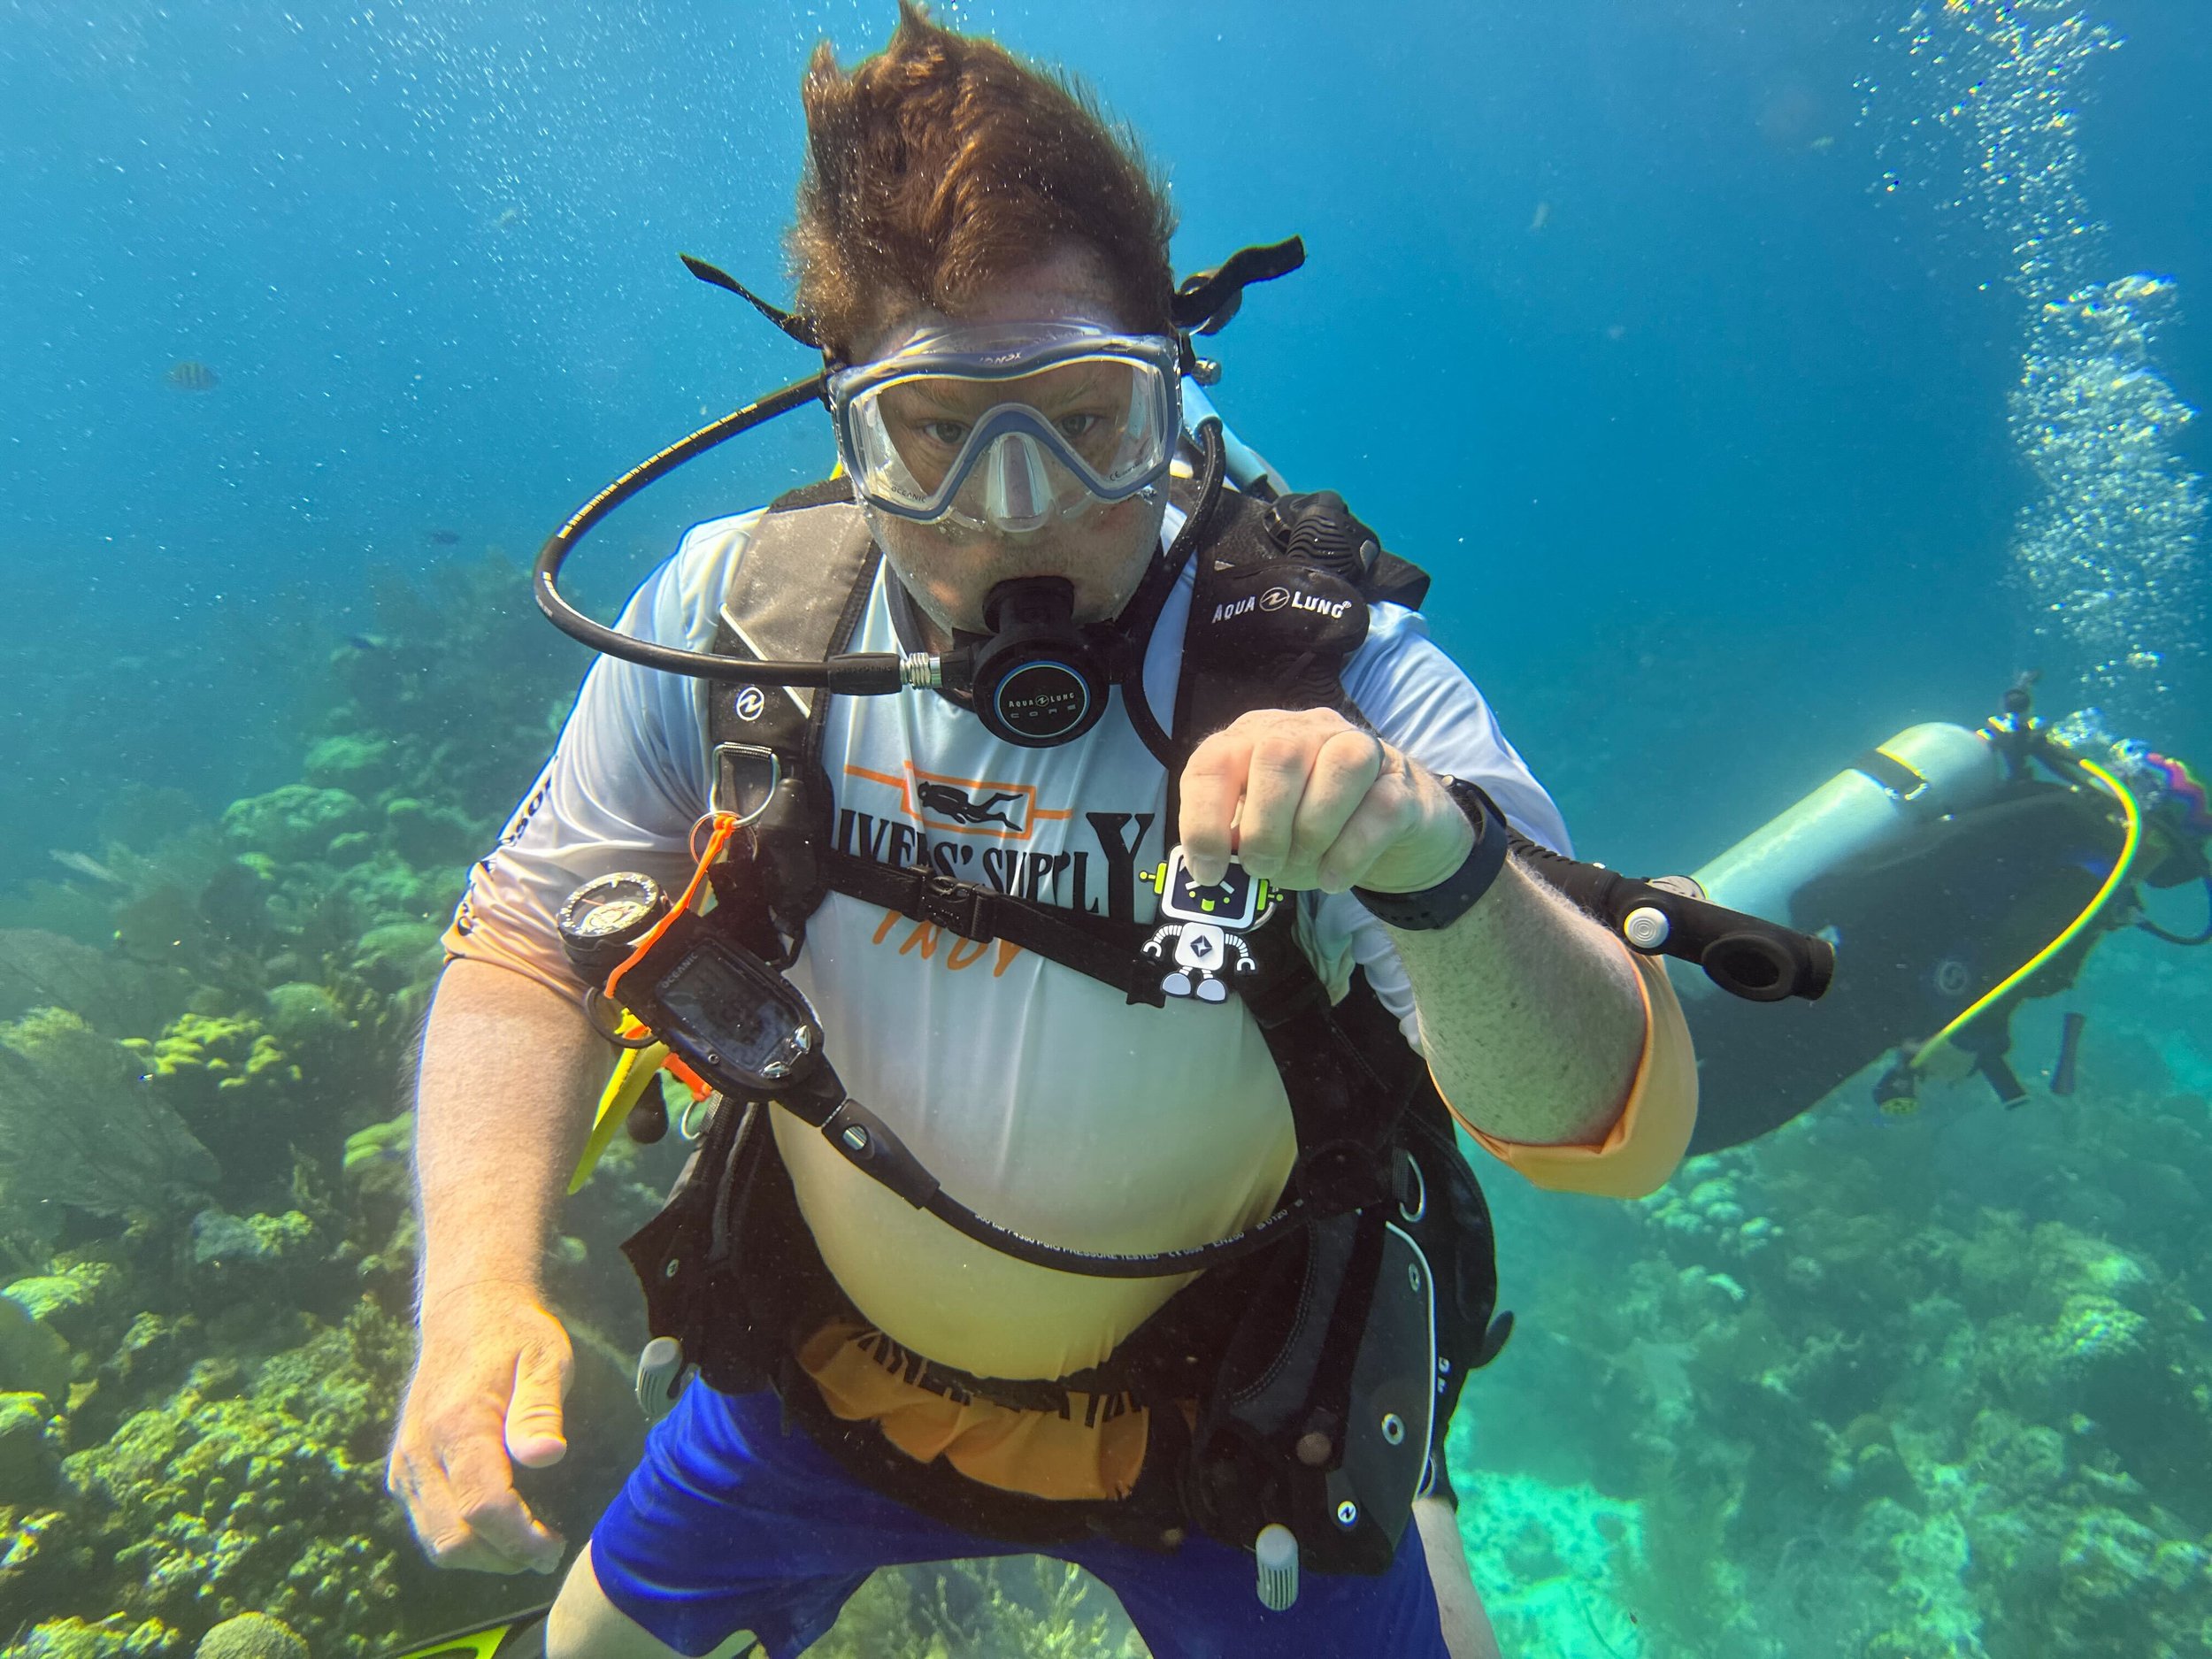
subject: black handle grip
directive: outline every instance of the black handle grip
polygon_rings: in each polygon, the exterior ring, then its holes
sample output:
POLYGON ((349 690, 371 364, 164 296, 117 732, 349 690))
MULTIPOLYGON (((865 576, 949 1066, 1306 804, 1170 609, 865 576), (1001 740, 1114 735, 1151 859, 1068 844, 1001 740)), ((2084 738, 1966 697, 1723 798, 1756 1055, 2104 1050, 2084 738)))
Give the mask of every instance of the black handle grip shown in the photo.
POLYGON ((1824 994, 1833 974, 1833 950, 1824 940, 1767 925, 1758 933, 1740 927, 1748 918, 1709 904, 1701 908, 1717 911, 1739 927, 1710 942, 1695 960, 1717 986, 1740 997, 1755 1002, 1779 1002, 1794 995, 1815 1001, 1824 994))
POLYGON ((1828 941, 1679 891, 1567 858, 1516 834, 1511 842, 1511 852, 1575 904, 1615 932, 1642 955, 1662 954, 1696 964, 1720 989, 1749 1001, 1818 1000, 1832 979, 1836 956, 1828 941))

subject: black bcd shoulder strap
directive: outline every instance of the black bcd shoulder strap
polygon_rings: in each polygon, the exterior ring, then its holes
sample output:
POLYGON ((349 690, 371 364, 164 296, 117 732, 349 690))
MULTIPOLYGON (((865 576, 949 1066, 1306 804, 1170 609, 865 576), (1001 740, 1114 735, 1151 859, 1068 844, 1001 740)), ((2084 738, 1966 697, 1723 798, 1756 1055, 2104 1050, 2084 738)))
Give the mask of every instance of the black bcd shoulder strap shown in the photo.
MULTIPOLYGON (((713 877, 718 902, 749 948, 777 965, 787 965, 798 954, 806 923, 830 887, 819 857, 833 847, 833 795, 820 757, 830 695, 825 690, 706 682, 709 775, 720 808, 728 801, 768 802, 713 877)), ((764 512, 730 572, 711 650, 742 659, 818 661, 846 649, 861 623, 880 557, 846 479, 833 478, 786 494, 764 512)))

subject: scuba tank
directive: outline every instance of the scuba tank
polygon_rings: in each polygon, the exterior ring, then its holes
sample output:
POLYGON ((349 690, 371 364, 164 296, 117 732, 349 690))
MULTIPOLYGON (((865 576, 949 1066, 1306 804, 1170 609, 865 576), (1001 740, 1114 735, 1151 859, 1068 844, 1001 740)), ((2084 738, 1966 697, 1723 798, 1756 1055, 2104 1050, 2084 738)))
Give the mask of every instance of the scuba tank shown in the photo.
MULTIPOLYGON (((1856 758, 1847 769, 1694 873, 1694 879, 1713 903, 1791 925, 1793 899, 1808 882, 1852 860, 1874 855, 1904 840, 1918 824, 1978 806, 1995 795, 2005 777, 2001 759, 1984 736, 1956 725, 1932 722, 1912 726, 1856 758)), ((1677 988, 1705 989, 1693 976, 1683 975, 1677 988)))

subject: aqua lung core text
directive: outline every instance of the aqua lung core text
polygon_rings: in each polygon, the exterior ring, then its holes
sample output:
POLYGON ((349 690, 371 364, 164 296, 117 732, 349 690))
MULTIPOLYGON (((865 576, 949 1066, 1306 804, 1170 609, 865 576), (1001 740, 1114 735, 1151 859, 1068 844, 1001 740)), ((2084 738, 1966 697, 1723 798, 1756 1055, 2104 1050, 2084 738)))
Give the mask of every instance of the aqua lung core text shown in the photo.
POLYGON ((1350 607, 1350 600, 1333 600, 1277 587, 1260 595, 1248 595, 1217 604, 1211 618, 1214 622, 1227 621, 1260 609, 1273 611, 1284 610, 1314 612, 1334 619, 1341 618, 1350 607))

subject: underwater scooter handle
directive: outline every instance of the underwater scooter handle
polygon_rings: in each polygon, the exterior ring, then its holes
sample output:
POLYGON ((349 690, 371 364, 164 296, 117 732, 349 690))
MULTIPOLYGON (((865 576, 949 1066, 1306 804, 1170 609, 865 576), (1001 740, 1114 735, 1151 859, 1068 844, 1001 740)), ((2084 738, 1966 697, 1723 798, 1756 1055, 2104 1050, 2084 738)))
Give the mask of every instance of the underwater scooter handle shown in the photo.
POLYGON ((1709 902, 1686 877, 1647 881, 1565 857, 1516 834, 1510 850, 1578 908, 1609 927, 1640 955, 1662 954, 1697 964, 1719 988, 1748 1001, 1818 1000, 1832 982, 1836 958, 1828 941, 1709 902))
POLYGON ((595 495, 546 541, 534 565, 533 584, 539 608, 557 627, 598 652, 664 672, 701 679, 780 687, 823 687, 844 695, 870 695, 935 687, 945 683, 947 662, 931 653, 848 653, 817 663, 749 661, 657 644, 610 628, 580 613, 557 591, 561 567, 579 541, 613 510, 676 467, 735 436, 822 397, 826 378, 819 373, 783 388, 704 426, 634 466, 595 495))

